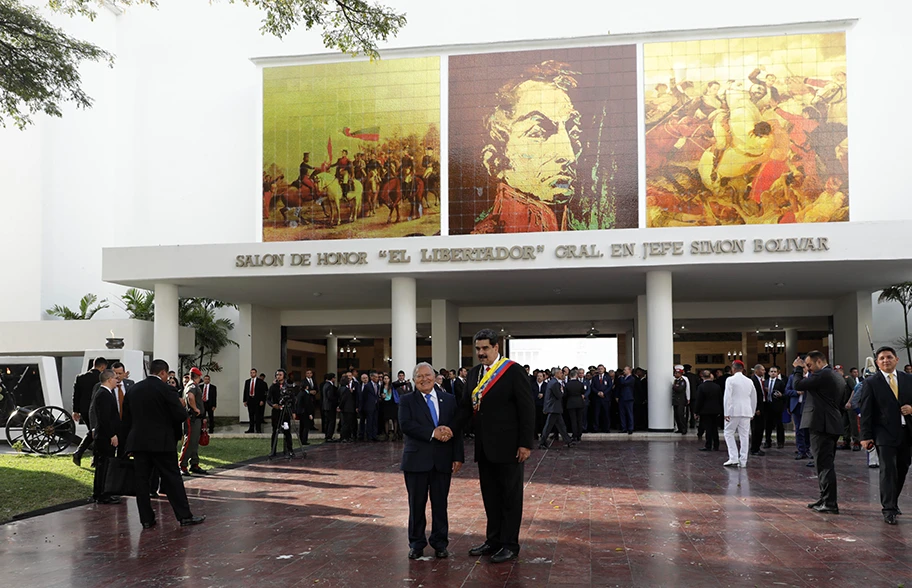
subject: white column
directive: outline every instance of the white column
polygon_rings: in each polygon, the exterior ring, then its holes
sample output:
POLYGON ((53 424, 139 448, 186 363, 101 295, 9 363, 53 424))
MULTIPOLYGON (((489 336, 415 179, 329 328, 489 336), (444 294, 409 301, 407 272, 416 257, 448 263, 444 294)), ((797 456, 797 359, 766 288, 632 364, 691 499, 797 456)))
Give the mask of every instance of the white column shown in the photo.
POLYGON ((178 288, 176 284, 162 283, 156 283, 154 287, 154 305, 155 311, 153 331, 154 335, 153 346, 153 359, 161 359, 166 361, 172 370, 179 371, 179 303, 178 288))
POLYGON ((326 373, 336 373, 338 362, 338 338, 334 335, 328 335, 326 341, 326 373))
POLYGON ((836 364, 842 364, 847 372, 850 367, 858 367, 863 366, 865 357, 872 354, 865 326, 871 327, 873 320, 871 292, 862 291, 849 294, 838 299, 833 322, 833 357, 836 364))
POLYGON ((431 301, 432 362, 436 368, 458 369, 460 361, 458 307, 450 301, 437 299, 431 301))
POLYGON ((671 431, 673 427, 673 415, 671 403, 671 386, 673 378, 673 321, 672 272, 665 270, 648 271, 646 278, 647 291, 646 296, 648 372, 648 397, 649 431, 671 431))
POLYGON ((786 367, 786 372, 799 352, 798 343, 798 330, 795 328, 787 328, 785 331, 785 346, 784 357, 780 365, 786 367))
POLYGON ((635 364, 630 367, 641 367, 648 370, 648 357, 647 344, 648 340, 647 331, 647 304, 646 295, 639 295, 637 298, 637 313, 635 319, 635 364))
POLYGON ((416 363, 416 334, 417 320, 416 297, 416 279, 408 277, 393 277, 391 285, 392 300, 391 305, 391 339, 393 366, 392 370, 393 376, 401 370, 410 378, 416 363))

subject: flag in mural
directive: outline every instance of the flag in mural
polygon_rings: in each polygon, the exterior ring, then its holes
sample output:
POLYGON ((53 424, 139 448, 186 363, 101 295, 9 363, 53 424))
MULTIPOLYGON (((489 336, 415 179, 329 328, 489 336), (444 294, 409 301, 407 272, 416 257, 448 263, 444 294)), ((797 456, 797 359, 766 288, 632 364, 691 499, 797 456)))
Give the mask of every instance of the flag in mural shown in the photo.
POLYGON ((352 132, 348 126, 343 129, 343 134, 347 137, 356 138, 365 141, 379 141, 379 127, 371 127, 353 131, 352 132))

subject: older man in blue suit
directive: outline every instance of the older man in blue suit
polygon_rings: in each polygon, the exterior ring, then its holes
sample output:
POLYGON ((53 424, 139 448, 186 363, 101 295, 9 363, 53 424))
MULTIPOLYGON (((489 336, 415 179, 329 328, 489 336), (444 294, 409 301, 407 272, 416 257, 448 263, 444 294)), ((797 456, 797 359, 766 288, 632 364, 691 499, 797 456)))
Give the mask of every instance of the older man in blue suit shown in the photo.
POLYGON ((422 362, 415 367, 413 379, 417 393, 400 396, 399 409, 399 426, 406 439, 401 464, 408 495, 409 509, 408 537, 410 550, 408 556, 409 560, 422 558, 424 548, 429 542, 437 558, 448 558, 448 531, 447 502, 452 474, 457 473, 464 462, 464 450, 462 434, 454 436, 451 428, 456 418, 457 408, 455 396, 435 389, 435 372, 430 364, 422 362), (428 495, 431 501, 432 525, 429 541, 425 534, 427 521, 425 513, 428 495))
POLYGON ((810 459, 809 438, 809 430, 801 428, 801 422, 805 398, 803 392, 797 391, 794 386, 796 377, 793 373, 788 379, 785 390, 785 395, 788 400, 789 408, 796 433, 796 444, 797 454, 794 460, 805 460, 810 459))

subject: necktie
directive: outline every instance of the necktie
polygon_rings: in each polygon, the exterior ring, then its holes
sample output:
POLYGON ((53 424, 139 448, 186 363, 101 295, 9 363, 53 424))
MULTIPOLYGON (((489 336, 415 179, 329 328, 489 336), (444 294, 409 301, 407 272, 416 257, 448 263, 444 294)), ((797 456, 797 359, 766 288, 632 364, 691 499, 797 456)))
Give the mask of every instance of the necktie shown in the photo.
POLYGON ((208 402, 208 384, 206 385, 204 385, 204 389, 203 402, 208 402))
POLYGON ((255 379, 251 379, 251 383, 249 395, 250 397, 254 397, 255 393, 254 391, 255 389, 255 379))
POLYGON ((892 374, 888 374, 888 378, 890 387, 898 401, 898 387, 896 381, 895 374, 890 373, 892 374))
POLYGON ((123 392, 122 385, 118 383, 117 388, 117 396, 119 411, 119 415, 122 419, 122 411, 124 394, 123 392))
POLYGON ((436 409, 434 404, 431 398, 431 394, 430 393, 425 396, 431 416, 433 422, 435 427, 439 426, 438 425, 438 417, 436 409))

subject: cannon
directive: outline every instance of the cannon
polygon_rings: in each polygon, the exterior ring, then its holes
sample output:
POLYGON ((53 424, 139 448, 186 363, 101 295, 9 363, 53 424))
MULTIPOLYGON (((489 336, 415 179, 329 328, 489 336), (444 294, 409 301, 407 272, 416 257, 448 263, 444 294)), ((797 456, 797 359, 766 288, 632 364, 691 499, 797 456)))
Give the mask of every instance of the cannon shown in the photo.
POLYGON ((37 454, 52 455, 62 452, 72 444, 77 444, 82 440, 76 433, 76 424, 71 414, 64 409, 56 406, 41 406, 44 396, 38 372, 38 366, 33 364, 3 366, 0 376, 0 423, 5 423, 6 438, 11 447, 20 442, 23 450, 37 454), (18 406, 17 399, 25 405, 18 406))

